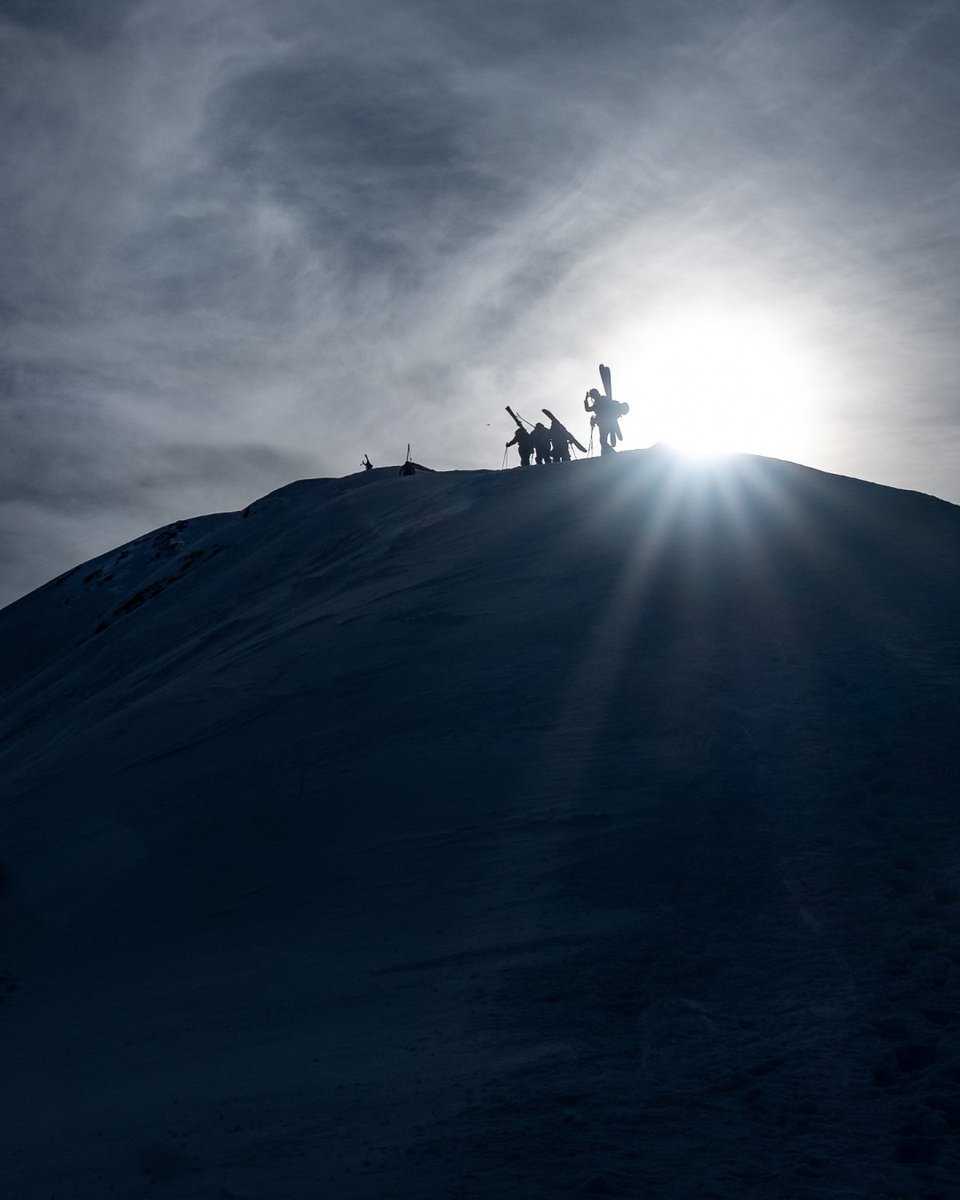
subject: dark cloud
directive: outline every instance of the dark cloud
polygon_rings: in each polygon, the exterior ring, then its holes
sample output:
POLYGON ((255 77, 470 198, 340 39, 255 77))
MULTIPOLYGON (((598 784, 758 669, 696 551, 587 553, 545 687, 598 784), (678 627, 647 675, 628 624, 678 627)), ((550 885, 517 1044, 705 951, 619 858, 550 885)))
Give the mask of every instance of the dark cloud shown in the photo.
POLYGON ((10 22, 28 30, 46 33, 90 47, 102 47, 105 40, 117 35, 124 15, 130 7, 126 0, 0 0, 0 21, 10 22))
POLYGON ((398 257, 430 263, 433 254, 462 237, 487 230, 515 190, 509 179, 490 178, 473 163, 470 148, 482 116, 479 103, 456 95, 441 70, 393 68, 393 73, 322 59, 260 70, 233 80, 220 96, 206 136, 217 157, 246 190, 258 190, 300 217, 321 255, 345 259, 353 270, 390 270, 398 257))
POLYGON ((0 453, 3 482, 0 491, 0 506, 16 503, 50 511, 69 511, 91 518, 114 509, 147 511, 178 489, 197 490, 198 480, 206 487, 222 488, 227 496, 250 498, 310 471, 314 463, 310 456, 280 450, 265 444, 198 445, 194 443, 145 441, 138 449, 128 445, 120 456, 112 450, 108 431, 79 420, 61 424, 55 434, 49 430, 42 441, 24 437, 18 440, 18 454, 0 453))

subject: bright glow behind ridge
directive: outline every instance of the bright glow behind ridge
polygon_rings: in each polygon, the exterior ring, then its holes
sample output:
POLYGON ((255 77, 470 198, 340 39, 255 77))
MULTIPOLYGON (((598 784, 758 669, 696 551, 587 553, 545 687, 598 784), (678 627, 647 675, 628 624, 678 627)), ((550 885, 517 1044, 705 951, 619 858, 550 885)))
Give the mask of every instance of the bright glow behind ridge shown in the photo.
POLYGON ((668 443, 685 454, 704 456, 747 451, 798 461, 806 457, 812 436, 812 404, 820 386, 811 356, 785 323, 757 308, 724 310, 718 306, 651 316, 638 331, 638 396, 651 441, 668 443))

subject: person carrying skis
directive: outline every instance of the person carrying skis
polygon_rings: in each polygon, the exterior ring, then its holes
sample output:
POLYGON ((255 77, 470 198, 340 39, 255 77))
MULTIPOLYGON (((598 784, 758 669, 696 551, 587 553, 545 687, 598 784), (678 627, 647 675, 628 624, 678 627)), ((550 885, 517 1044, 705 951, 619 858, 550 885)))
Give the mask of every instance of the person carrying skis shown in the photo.
POLYGON ((517 447, 521 465, 525 467, 530 465, 530 459, 534 446, 532 434, 518 423, 516 433, 512 439, 504 445, 508 447, 515 444, 517 447))
POLYGON ((551 443, 551 456, 553 462, 570 461, 570 452, 571 436, 565 427, 554 417, 549 428, 549 432, 551 443))
POLYGON ((537 422, 531 435, 536 458, 536 465, 542 465, 551 462, 551 439, 549 430, 541 422, 537 422))
POLYGON ((362 463, 363 468, 368 471, 373 469, 373 463, 369 460, 369 456, 365 453, 362 463))

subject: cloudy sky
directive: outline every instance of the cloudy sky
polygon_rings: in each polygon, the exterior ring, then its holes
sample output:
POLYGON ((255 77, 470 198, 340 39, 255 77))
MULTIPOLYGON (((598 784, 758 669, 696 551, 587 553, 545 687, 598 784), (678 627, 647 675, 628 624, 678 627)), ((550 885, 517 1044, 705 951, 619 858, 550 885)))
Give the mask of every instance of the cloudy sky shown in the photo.
POLYGON ((416 459, 438 468, 499 468, 511 426, 504 403, 535 419, 546 404, 587 440, 581 400, 605 360, 631 413, 623 423, 627 449, 667 440, 765 453, 959 501, 960 405, 960 1, 812 0, 341 0, 0 0, 0 604, 83 560, 176 518, 236 508, 293 478, 352 473, 366 451, 377 465, 401 461, 409 441, 416 459))

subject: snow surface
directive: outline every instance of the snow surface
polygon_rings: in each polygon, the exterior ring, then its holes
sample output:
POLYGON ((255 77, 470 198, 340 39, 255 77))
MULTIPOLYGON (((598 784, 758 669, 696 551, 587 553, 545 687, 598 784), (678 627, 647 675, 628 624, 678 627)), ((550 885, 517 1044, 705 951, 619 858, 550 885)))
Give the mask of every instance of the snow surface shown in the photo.
POLYGON ((4 1031, 3 1196, 471 1200, 482 1197, 956 1197, 960 1159, 960 754, 957 743, 960 509, 932 498, 751 456, 693 468, 659 449, 542 468, 397 476, 395 468, 289 485, 240 512, 181 521, 72 571, 0 612, 0 1027, 4 1031))

